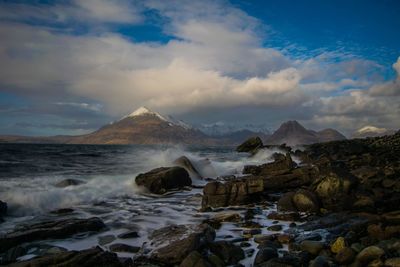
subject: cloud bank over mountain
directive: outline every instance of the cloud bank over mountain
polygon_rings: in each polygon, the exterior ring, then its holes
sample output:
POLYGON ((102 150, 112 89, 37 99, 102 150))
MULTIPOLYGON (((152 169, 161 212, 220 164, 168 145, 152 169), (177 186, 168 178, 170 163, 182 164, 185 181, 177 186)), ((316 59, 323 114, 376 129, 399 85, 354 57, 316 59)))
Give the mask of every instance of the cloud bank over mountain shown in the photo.
MULTIPOLYGON (((386 67, 372 60, 336 51, 321 51, 316 55, 293 56, 287 48, 267 47, 265 41, 274 38, 273 29, 263 21, 246 13, 237 6, 225 1, 203 1, 195 3, 191 1, 101 1, 91 0, 66 2, 59 4, 16 4, 4 3, 0 5, 0 92, 23 99, 31 107, 44 103, 83 103, 73 107, 89 110, 97 116, 117 117, 139 106, 145 105, 163 113, 181 116, 190 121, 191 116, 200 121, 202 117, 194 114, 202 114, 205 123, 212 123, 212 114, 217 110, 226 121, 232 122, 231 114, 240 109, 254 110, 251 120, 262 122, 268 121, 272 127, 287 119, 300 119, 308 126, 316 128, 335 127, 349 131, 367 124, 391 128, 400 126, 400 57, 393 66, 397 73, 396 77, 385 78, 381 71, 386 67), (150 25, 159 29, 161 38, 149 40, 142 36, 154 30, 145 30, 132 34, 125 33, 130 29, 141 25, 150 25)), ((64 117, 63 112, 54 115, 64 117)))

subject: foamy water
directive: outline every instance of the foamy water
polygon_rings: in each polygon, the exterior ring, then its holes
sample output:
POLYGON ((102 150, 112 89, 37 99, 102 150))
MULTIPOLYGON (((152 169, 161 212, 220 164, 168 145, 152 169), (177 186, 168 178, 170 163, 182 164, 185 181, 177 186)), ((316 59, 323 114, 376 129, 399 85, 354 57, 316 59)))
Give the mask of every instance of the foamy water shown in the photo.
MULTIPOLYGON (((89 248, 98 244, 99 236, 116 235, 128 231, 137 231, 140 237, 129 239, 117 239, 102 247, 106 249, 112 243, 122 243, 142 247, 143 243, 148 242, 148 235, 154 230, 172 224, 198 224, 216 213, 202 213, 198 211, 201 204, 201 189, 179 192, 165 196, 155 196, 136 186, 134 179, 137 174, 162 166, 172 166, 175 159, 183 155, 188 157, 202 175, 214 178, 225 175, 240 174, 244 166, 250 164, 260 164, 271 161, 271 157, 277 150, 263 150, 253 156, 234 152, 232 148, 203 148, 163 147, 115 146, 108 148, 103 146, 97 147, 62 146, 46 148, 41 155, 38 151, 23 153, 27 149, 16 146, 9 151, 18 155, 15 151, 22 153, 20 158, 15 157, 7 162, 1 161, 2 169, 7 168, 6 164, 22 165, 21 168, 31 168, 34 172, 19 174, 19 167, 9 168, 9 176, 4 172, 0 178, 0 200, 6 201, 9 206, 9 215, 4 223, 0 225, 0 233, 8 232, 20 223, 31 223, 60 217, 49 212, 62 208, 72 208, 74 212, 63 217, 78 217, 82 218, 96 216, 102 219, 109 229, 96 235, 74 237, 69 239, 48 241, 43 242, 73 250, 89 248), (78 179, 86 182, 85 184, 63 188, 58 188, 53 185, 66 178, 78 179), (48 158, 49 150, 54 154, 53 162, 48 158), (54 164, 60 167, 53 168, 54 164)), ((226 223, 217 233, 217 239, 228 234, 238 238, 240 234, 234 224, 226 223)), ((255 218, 264 226, 272 225, 271 221, 266 219, 266 214, 274 209, 268 208, 255 218)), ((205 184, 205 180, 193 179, 193 183, 199 185, 205 184)), ((255 254, 243 262, 248 267, 255 254)), ((33 150, 41 149, 41 146, 32 146, 33 150)), ((134 256, 126 253, 118 253, 122 256, 134 256)), ((256 247, 253 241, 252 248, 256 247)))

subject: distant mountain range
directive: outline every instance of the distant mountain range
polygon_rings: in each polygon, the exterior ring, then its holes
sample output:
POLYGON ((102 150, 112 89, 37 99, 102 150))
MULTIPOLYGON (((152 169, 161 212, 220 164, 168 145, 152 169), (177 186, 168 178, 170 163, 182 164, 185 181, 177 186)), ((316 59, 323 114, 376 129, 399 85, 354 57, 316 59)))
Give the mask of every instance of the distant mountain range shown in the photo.
POLYGON ((278 145, 284 143, 290 146, 295 145, 304 144, 308 144, 338 140, 343 140, 347 138, 342 134, 336 130, 332 129, 325 129, 321 131, 315 131, 304 128, 301 124, 296 121, 289 121, 284 123, 270 136, 265 140, 265 144, 278 145))
POLYGON ((296 121, 289 121, 284 123, 271 135, 263 131, 253 131, 249 129, 242 129, 235 131, 229 131, 221 132, 217 135, 213 135, 207 134, 200 130, 170 116, 164 116, 145 107, 141 107, 130 114, 117 121, 104 126, 94 132, 88 134, 76 136, 26 137, 28 136, 0 136, 0 142, 33 143, 54 143, 77 144, 175 144, 179 143, 186 144, 211 145, 236 145, 251 137, 258 136, 263 140, 265 144, 280 144, 285 143, 288 145, 307 144, 345 139, 345 136, 333 129, 326 129, 318 132, 304 128, 301 124, 296 121))

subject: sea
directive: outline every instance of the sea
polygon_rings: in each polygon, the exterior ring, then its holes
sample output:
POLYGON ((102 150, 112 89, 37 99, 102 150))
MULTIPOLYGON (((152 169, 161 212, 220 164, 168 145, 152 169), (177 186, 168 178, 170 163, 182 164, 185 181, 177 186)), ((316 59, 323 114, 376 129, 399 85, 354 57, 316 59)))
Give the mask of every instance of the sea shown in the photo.
MULTIPOLYGON (((153 230, 173 224, 198 224, 207 218, 214 216, 217 212, 200 212, 202 188, 208 181, 192 177, 195 188, 161 196, 151 194, 135 184, 135 176, 159 167, 173 166, 173 161, 182 156, 188 157, 196 168, 206 177, 213 178, 235 175, 240 176, 244 166, 251 164, 263 164, 272 160, 272 155, 279 150, 264 149, 252 157, 246 153, 237 153, 233 147, 178 146, 120 145, 72 145, 50 144, 0 144, 0 200, 7 202, 9 210, 4 222, 0 224, 0 236, 9 233, 17 226, 64 218, 79 218, 100 217, 108 228, 100 233, 74 236, 69 239, 40 241, 44 244, 62 247, 69 250, 80 250, 99 245, 99 240, 105 236, 115 236, 128 231, 137 231, 140 237, 129 239, 116 239, 109 243, 100 245, 104 250, 114 243, 124 243, 134 246, 144 247, 149 241, 148 236, 153 230), (68 178, 81 180, 86 183, 80 185, 61 188, 54 186, 59 182, 68 178), (73 209, 73 212, 60 216, 53 212, 65 208, 73 209)), ((217 239, 238 239, 241 235, 241 229, 233 223, 225 223, 217 232, 217 239)), ((274 223, 266 218, 268 213, 276 210, 275 205, 259 206, 260 211, 255 220, 265 227, 274 223)), ((251 241, 253 253, 246 253, 247 257, 241 262, 246 266, 251 266, 257 250, 257 245, 251 241)), ((234 207, 218 211, 244 213, 246 208, 234 207)), ((18 260, 24 260, 34 257, 35 253, 29 253, 18 260)), ((117 253, 122 257, 134 257, 138 255, 127 253, 117 253)), ((282 222, 284 232, 288 227, 288 223, 282 222)), ((263 234, 270 232, 263 228, 263 234)))

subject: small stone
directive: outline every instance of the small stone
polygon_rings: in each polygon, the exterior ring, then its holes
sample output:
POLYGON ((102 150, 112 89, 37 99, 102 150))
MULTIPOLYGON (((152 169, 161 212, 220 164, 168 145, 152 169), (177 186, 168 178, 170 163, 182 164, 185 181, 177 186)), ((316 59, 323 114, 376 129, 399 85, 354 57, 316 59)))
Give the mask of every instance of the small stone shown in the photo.
POLYGON ((104 236, 100 236, 98 237, 98 241, 99 245, 103 246, 112 242, 117 239, 116 238, 114 235, 106 235, 104 236))
POLYGON ((376 246, 371 246, 364 248, 357 256, 356 258, 357 262, 358 262, 362 264, 367 264, 372 261, 375 260, 380 259, 385 253, 382 249, 376 246))
POLYGON ((131 231, 129 232, 123 233, 118 235, 117 237, 121 239, 137 238, 139 237, 138 233, 135 231, 131 231))
POLYGON ((314 260, 310 262, 309 267, 329 267, 329 263, 327 259, 325 259, 327 258, 323 256, 319 256, 314 259, 314 260))
POLYGON ((262 233, 261 229, 245 229, 244 231, 243 229, 243 234, 246 235, 251 235, 251 236, 255 235, 260 234, 262 233))
POLYGON ((266 247, 261 249, 260 249, 256 255, 254 262, 255 267, 256 266, 273 258, 279 257, 276 249, 270 247, 266 247))
POLYGON ((400 266, 400 257, 396 257, 398 258, 391 258, 386 260, 384 264, 387 267, 396 267, 400 266))
POLYGON ((331 246, 331 251, 336 254, 337 253, 341 250, 346 246, 345 243, 345 239, 342 237, 338 237, 335 241, 331 246))
POLYGON ((273 225, 268 227, 267 226, 267 230, 272 231, 281 231, 282 229, 282 225, 273 225))
POLYGON ((281 234, 283 235, 279 235, 278 234, 277 239, 281 244, 287 244, 292 240, 292 236, 287 234, 281 234))
POLYGON ((320 251, 324 248, 324 244, 322 242, 316 241, 306 240, 302 242, 301 242, 300 246, 301 250, 308 252, 313 255, 318 255, 320 251))
POLYGON ((335 257, 335 260, 340 264, 349 264, 353 262, 355 257, 355 253, 353 249, 346 247, 345 247, 338 251, 335 257))

